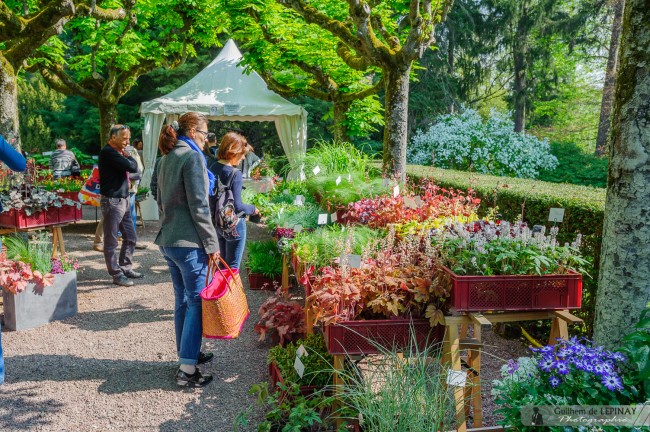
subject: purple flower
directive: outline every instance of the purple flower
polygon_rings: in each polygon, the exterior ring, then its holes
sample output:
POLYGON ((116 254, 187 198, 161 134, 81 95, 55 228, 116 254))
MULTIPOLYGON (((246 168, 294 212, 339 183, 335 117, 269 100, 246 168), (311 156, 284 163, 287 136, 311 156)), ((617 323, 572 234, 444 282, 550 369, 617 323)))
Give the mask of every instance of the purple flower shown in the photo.
POLYGON ((549 357, 543 357, 538 363, 538 367, 544 371, 549 373, 554 364, 554 362, 553 358, 549 357))
POLYGON ((541 353, 546 354, 553 352, 554 348, 553 346, 547 345, 543 347, 537 350, 537 351, 541 353))
POLYGON ((519 365, 518 362, 515 361, 511 359, 511 360, 508 361, 507 366, 507 370, 508 374, 512 375, 519 369, 519 365))
POLYGON ((585 371, 590 372, 594 372, 594 366, 593 364, 589 362, 585 362, 585 371))
POLYGON ((556 361, 553 366, 557 369, 557 372, 563 375, 569 374, 569 370, 567 362, 563 361, 556 361))
POLYGON ((549 380, 550 385, 554 388, 558 386, 561 382, 560 378, 557 377, 554 375, 550 377, 549 380))
POLYGON ((621 362, 626 360, 626 358, 622 353, 618 352, 614 352, 611 357, 612 359, 616 361, 621 362))
POLYGON ((620 390, 624 389, 623 388, 622 383, 619 377, 613 374, 605 376, 602 379, 602 383, 605 387, 611 391, 620 390))

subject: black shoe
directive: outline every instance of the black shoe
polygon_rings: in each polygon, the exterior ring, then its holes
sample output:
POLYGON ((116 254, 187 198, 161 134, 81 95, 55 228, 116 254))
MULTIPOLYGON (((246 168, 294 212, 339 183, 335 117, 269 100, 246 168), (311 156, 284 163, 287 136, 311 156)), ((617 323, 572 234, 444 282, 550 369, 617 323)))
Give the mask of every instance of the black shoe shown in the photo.
POLYGON ((185 387, 196 388, 203 387, 210 383, 213 379, 213 375, 202 375, 197 367, 194 374, 188 374, 179 369, 176 375, 176 379, 177 385, 185 387))
POLYGON ((121 275, 113 279, 113 284, 129 287, 134 285, 134 282, 124 275, 121 275))
POLYGON ((128 271, 125 271, 124 274, 127 278, 134 279, 138 279, 143 277, 145 275, 142 273, 136 272, 132 270, 128 271))
POLYGON ((199 365, 204 364, 213 360, 214 356, 214 354, 212 353, 208 353, 200 352, 197 364, 199 365))

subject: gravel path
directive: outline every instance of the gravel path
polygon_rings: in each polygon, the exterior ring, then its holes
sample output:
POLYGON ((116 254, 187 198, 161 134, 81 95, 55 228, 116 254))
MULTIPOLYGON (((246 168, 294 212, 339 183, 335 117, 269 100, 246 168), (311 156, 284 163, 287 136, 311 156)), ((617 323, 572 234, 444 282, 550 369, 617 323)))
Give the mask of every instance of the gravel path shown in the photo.
MULTIPOLYGON (((94 210, 85 209, 86 220, 63 229, 67 252, 79 259, 83 267, 78 276, 79 316, 35 329, 17 332, 3 332, 2 339, 7 369, 6 384, 0 387, 0 431, 220 431, 232 431, 236 415, 254 405, 254 398, 247 393, 251 385, 266 380, 266 357, 270 344, 258 342, 253 327, 259 306, 271 293, 246 289, 251 315, 240 338, 234 341, 205 341, 204 348, 215 353, 215 360, 201 369, 215 376, 215 381, 204 389, 178 389, 174 380, 177 364, 173 327, 173 291, 165 262, 153 242, 158 229, 157 222, 146 222, 146 228, 138 228, 139 239, 150 248, 135 252, 136 270, 144 272, 146 278, 136 281, 136 287, 119 287, 110 283, 101 252, 92 251, 94 228, 94 210)), ((499 360, 483 355, 483 374, 486 381, 495 378, 504 359, 515 358, 526 351, 519 341, 507 341, 487 332, 485 338, 489 351, 498 356, 499 360)), ((263 227, 249 223, 248 239, 260 239, 269 236, 263 227)), ((487 391, 484 396, 485 425, 493 424, 491 397, 487 391)), ((249 413, 251 432, 263 414, 257 407, 249 413)), ((242 279, 247 288, 247 275, 243 274, 242 279)))

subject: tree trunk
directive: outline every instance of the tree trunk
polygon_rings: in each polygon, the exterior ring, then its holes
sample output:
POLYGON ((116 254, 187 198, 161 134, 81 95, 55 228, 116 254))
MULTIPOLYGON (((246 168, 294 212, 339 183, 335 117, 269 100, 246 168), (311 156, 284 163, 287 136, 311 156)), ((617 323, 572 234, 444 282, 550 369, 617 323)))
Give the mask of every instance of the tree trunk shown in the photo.
POLYGON ((650 231, 650 118, 650 47, 650 0, 626 0, 620 46, 620 53, 612 116, 610 160, 598 293, 596 299, 596 310, 594 338, 597 343, 611 348, 622 336, 631 331, 650 298, 650 254, 649 247, 650 231))
POLYGON ((14 147, 19 150, 20 148, 20 141, 18 115, 17 80, 14 67, 0 54, 0 134, 14 147))
POLYGON ((410 65, 403 70, 384 68, 385 90, 385 119, 383 150, 383 161, 384 171, 394 174, 402 182, 406 182, 406 155, 408 128, 408 104, 410 65))
POLYGON ((610 126, 611 112, 614 96, 614 90, 616 78, 616 71, 620 38, 621 26, 623 11, 625 0, 614 0, 612 5, 614 14, 612 26, 612 30, 605 79, 601 104, 600 117, 596 142, 596 148, 595 153, 599 156, 606 154, 607 139, 610 126))
POLYGON ((341 102, 335 101, 333 104, 333 126, 332 130, 334 138, 337 142, 350 142, 350 139, 348 135, 348 129, 346 125, 346 114, 351 105, 351 102, 341 102))
POLYGON ((112 126, 116 124, 118 119, 117 104, 106 104, 100 103, 98 106, 99 110, 100 120, 100 130, 101 138, 100 140, 102 149, 107 143, 108 141, 108 135, 112 126))
POLYGON ((514 132, 523 132, 525 128, 526 104, 526 98, 527 84, 526 80, 527 66, 527 46, 528 18, 525 9, 525 5, 523 1, 520 6, 523 10, 520 14, 517 24, 515 39, 513 46, 514 74, 514 132))

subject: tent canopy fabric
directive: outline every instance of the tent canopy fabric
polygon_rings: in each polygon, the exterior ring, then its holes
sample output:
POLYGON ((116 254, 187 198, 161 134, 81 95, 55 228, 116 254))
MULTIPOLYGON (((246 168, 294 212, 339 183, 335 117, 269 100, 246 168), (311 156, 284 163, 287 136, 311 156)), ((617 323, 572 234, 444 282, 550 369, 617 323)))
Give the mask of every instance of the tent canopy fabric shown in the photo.
MULTIPOLYGON (((300 106, 290 102, 268 89, 262 78, 254 71, 247 74, 243 67, 239 65, 242 55, 233 40, 229 40, 215 59, 204 69, 189 81, 168 94, 141 104, 140 112, 145 118, 145 126, 143 132, 145 170, 143 181, 144 186, 149 184, 157 155, 157 144, 160 131, 165 119, 170 121, 187 112, 197 112, 205 115, 211 120, 252 121, 273 121, 289 163, 294 167, 287 177, 291 179, 303 178, 301 162, 306 150, 307 131, 306 126, 307 112, 300 106)), ((155 202, 145 202, 142 206, 143 217, 150 220, 158 218, 155 202)))

